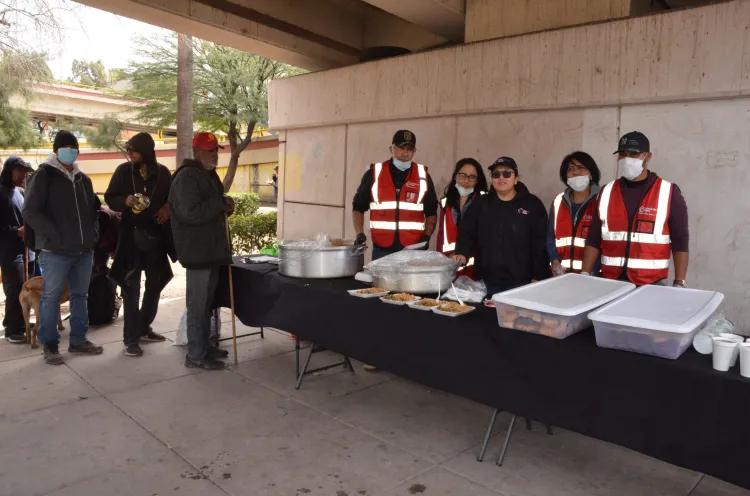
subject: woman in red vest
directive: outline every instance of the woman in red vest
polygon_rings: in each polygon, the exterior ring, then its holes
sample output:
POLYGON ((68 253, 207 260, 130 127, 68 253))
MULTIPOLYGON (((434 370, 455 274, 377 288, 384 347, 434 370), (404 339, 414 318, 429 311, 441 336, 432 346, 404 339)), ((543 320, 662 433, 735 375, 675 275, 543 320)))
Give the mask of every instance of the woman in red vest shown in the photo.
MULTIPOLYGON (((456 163, 451 181, 445 189, 444 196, 440 202, 441 207, 438 226, 437 249, 449 257, 453 254, 458 233, 458 226, 465 211, 478 195, 487 193, 488 185, 485 175, 479 162, 472 158, 463 158, 456 163)), ((470 259, 465 269, 460 270, 458 274, 466 274, 474 280, 473 259, 470 259)))
MULTIPOLYGON (((555 197, 550 209, 547 239, 547 250, 553 275, 558 276, 568 272, 581 273, 583 256, 586 241, 596 209, 596 198, 600 190, 600 171, 594 159, 588 153, 577 151, 566 156, 562 161, 559 172, 560 179, 567 188, 555 197)), ((593 273, 599 273, 599 263, 597 263, 593 273)))

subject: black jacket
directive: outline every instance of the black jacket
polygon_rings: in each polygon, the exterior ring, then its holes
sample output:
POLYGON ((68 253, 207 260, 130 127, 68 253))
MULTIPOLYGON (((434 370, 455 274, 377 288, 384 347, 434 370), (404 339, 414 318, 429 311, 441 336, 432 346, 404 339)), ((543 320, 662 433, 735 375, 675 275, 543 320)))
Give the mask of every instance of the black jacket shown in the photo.
POLYGON ((223 185, 215 170, 208 171, 197 161, 186 159, 173 176, 169 197, 169 204, 173 236, 179 262, 188 269, 203 269, 232 264, 231 252, 226 235, 223 185))
POLYGON ((0 264, 5 264, 23 261, 25 246, 22 238, 18 236, 18 230, 23 226, 22 209, 25 200, 19 189, 12 184, 12 168, 6 164, 0 175, 0 264))
POLYGON ((542 202, 519 183, 516 198, 507 202, 500 200, 494 191, 475 199, 465 212, 459 227, 456 252, 468 258, 475 254, 476 271, 478 276, 484 280, 494 283, 514 283, 523 284, 547 278, 549 274, 549 262, 546 251, 547 212, 542 202))
POLYGON ((68 173, 52 154, 30 178, 26 192, 24 206, 22 211, 26 226, 25 237, 28 245, 33 238, 33 249, 65 254, 77 254, 94 249, 98 239, 98 226, 100 201, 95 194, 90 179, 75 166, 73 173, 68 173), (29 226, 34 230, 33 236, 29 236, 29 226))
POLYGON ((174 277, 167 259, 167 254, 176 262, 176 254, 172 237, 170 222, 159 225, 155 218, 157 211, 167 203, 170 189, 172 176, 168 168, 156 162, 154 157, 147 165, 149 174, 145 182, 137 168, 128 162, 122 164, 115 170, 104 197, 108 207, 114 211, 122 213, 118 235, 118 241, 112 266, 110 276, 117 284, 124 287, 126 283, 127 274, 134 268, 136 248, 134 240, 134 231, 137 227, 160 239, 158 249, 163 260, 160 282, 161 289, 174 277), (138 193, 149 197, 151 203, 147 209, 137 214, 125 204, 127 197, 138 193))

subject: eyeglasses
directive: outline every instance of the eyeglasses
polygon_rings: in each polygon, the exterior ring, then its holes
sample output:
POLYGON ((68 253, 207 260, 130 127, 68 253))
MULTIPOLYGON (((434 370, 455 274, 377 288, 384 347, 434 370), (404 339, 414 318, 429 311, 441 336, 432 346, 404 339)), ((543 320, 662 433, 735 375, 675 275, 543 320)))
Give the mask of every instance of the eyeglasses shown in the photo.
POLYGON ((126 147, 125 152, 126 154, 130 154, 135 152, 135 150, 131 147, 126 147))
POLYGON ((477 175, 468 175, 464 173, 458 173, 456 176, 457 179, 459 179, 471 182, 475 182, 479 179, 477 175))
POLYGON ((569 163, 567 171, 569 172, 576 171, 574 172, 589 170, 584 166, 580 166, 573 163, 569 163))
POLYGON ((514 172, 511 170, 494 170, 496 171, 492 171, 491 176, 493 179, 506 178, 510 178, 513 176, 514 172))

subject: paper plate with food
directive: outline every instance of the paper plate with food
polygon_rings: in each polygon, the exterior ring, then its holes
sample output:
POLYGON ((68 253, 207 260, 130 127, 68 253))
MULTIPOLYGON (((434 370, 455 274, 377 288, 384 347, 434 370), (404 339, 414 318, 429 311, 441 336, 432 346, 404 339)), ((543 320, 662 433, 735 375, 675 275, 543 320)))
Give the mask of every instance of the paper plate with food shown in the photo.
POLYGON ((433 312, 437 314, 451 317, 455 317, 469 313, 475 310, 475 307, 470 306, 466 305, 462 305, 457 302, 441 302, 439 306, 433 307, 433 312))
POLYGON ((411 308, 418 310, 427 311, 432 311, 436 307, 442 303, 438 300, 430 298, 423 298, 415 301, 408 302, 407 305, 411 308))
POLYGON ((374 287, 372 288, 361 289, 355 290, 348 290, 348 293, 353 296, 363 298, 379 298, 385 296, 390 292, 388 290, 381 288, 374 287))
POLYGON ((394 293, 380 298, 380 300, 386 303, 390 304, 399 305, 403 305, 420 300, 421 298, 415 295, 408 293, 394 293))

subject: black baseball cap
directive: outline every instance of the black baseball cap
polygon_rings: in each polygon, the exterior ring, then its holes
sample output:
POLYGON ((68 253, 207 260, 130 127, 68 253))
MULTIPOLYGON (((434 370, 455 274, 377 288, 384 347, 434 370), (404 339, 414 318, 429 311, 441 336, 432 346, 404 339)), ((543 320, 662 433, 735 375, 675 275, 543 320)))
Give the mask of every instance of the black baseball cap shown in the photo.
POLYGON ((392 144, 400 147, 406 145, 410 145, 416 148, 416 139, 415 134, 408 130, 400 130, 395 133, 393 137, 392 144))
POLYGON ((20 168, 24 169, 28 172, 34 172, 34 170, 30 164, 19 157, 14 155, 12 155, 5 161, 4 166, 6 168, 20 168))
POLYGON ((634 131, 626 134, 621 137, 618 144, 618 149, 613 153, 616 154, 623 152, 636 153, 645 153, 650 152, 650 143, 647 137, 642 132, 634 131))
POLYGON ((505 166, 510 168, 518 175, 518 167, 514 159, 509 157, 504 156, 500 157, 487 168, 491 171, 495 168, 499 166, 505 166))

